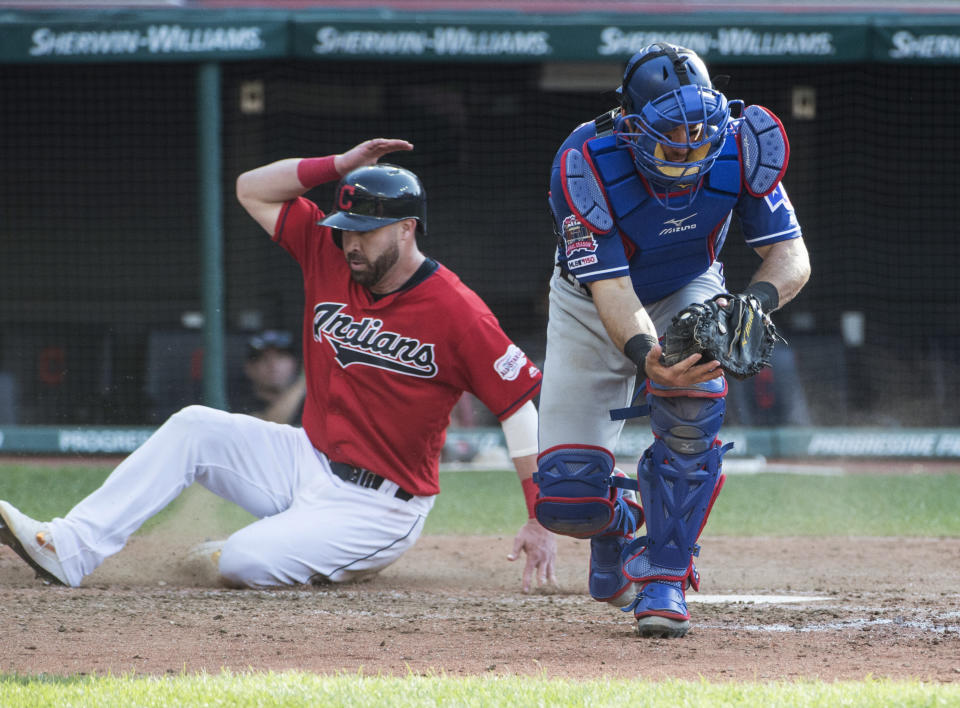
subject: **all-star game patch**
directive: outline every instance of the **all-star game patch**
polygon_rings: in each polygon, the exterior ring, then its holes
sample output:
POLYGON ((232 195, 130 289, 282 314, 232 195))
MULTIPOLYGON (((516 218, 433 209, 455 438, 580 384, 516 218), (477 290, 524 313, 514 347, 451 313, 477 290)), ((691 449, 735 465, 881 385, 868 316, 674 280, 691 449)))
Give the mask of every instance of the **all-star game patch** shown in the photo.
POLYGON ((562 227, 565 255, 569 259, 572 254, 578 251, 582 251, 592 253, 596 251, 598 246, 595 236, 583 225, 575 215, 569 215, 563 220, 562 227))

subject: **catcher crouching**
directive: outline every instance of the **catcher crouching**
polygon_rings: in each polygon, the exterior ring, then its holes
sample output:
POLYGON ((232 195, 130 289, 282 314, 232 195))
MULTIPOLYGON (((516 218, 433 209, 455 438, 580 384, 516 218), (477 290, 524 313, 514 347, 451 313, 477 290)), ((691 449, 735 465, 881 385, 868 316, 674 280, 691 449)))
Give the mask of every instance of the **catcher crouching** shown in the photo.
POLYGON ((683 637, 691 627, 685 591, 699 588, 698 541, 723 484, 722 457, 728 448, 720 440, 727 389, 725 374, 746 379, 768 364, 778 335, 769 315, 796 296, 810 276, 809 260, 795 212, 782 181, 790 149, 784 127, 770 110, 726 98, 713 84, 701 59, 689 49, 657 42, 637 52, 627 64, 619 89, 620 106, 577 127, 556 152, 551 177, 550 203, 557 239, 556 265, 551 283, 548 334, 540 408, 537 519, 554 532, 590 540, 590 596, 632 613, 640 637, 683 637), (719 257, 735 212, 746 243, 762 261, 744 291, 729 293, 719 257), (637 464, 636 479, 617 468, 614 452, 626 418, 648 414, 654 439, 637 464))

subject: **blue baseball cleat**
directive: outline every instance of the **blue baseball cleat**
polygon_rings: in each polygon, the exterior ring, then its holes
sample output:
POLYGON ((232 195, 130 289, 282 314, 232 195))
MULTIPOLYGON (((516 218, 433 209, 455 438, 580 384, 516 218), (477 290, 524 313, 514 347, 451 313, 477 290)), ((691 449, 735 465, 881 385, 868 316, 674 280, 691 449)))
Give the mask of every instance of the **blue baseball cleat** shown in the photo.
MULTIPOLYGON (((624 575, 622 554, 625 547, 633 538, 634 533, 643 522, 643 511, 636 502, 636 494, 630 489, 618 489, 616 493, 614 522, 606 533, 590 538, 591 551, 588 584, 590 595, 596 600, 609 603, 614 606, 621 607, 628 605, 637 588, 632 581, 624 575)), ((628 476, 620 470, 615 468, 614 476, 624 478, 628 476)))
POLYGON ((621 552, 630 539, 621 536, 604 536, 590 538, 590 568, 588 585, 591 596, 596 600, 609 603, 620 608, 631 603, 635 584, 623 575, 622 568, 621 552))
POLYGON ((641 637, 666 638, 682 638, 690 628, 690 617, 686 604, 682 582, 654 581, 644 585, 630 606, 624 607, 623 611, 633 610, 637 623, 636 633, 641 637))

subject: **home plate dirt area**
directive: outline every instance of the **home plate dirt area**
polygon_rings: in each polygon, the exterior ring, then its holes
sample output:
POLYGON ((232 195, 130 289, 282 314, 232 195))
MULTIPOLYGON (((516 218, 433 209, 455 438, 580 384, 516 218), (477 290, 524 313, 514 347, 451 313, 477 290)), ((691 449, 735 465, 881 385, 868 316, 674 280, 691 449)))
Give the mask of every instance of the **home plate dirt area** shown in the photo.
POLYGON ((607 678, 742 680, 857 680, 865 677, 960 682, 960 538, 756 538, 704 537, 698 565, 702 578, 701 593, 689 593, 693 627, 683 639, 640 639, 634 634, 632 615, 593 600, 586 593, 587 542, 561 537, 556 587, 520 593, 521 562, 507 562, 511 537, 423 537, 409 554, 377 577, 361 584, 271 591, 230 590, 219 586, 207 568, 182 561, 192 541, 159 532, 139 535, 76 589, 44 586, 8 547, 0 548, 0 671, 10 674, 71 674, 156 675, 200 672, 288 670, 375 675, 527 675, 578 679, 607 678))

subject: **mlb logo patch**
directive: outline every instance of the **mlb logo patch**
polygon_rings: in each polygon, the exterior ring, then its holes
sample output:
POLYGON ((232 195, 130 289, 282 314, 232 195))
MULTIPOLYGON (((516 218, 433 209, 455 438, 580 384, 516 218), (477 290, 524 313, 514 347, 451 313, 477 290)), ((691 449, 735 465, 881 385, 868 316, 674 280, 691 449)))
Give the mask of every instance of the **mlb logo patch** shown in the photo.
POLYGON ((598 244, 593 234, 581 223, 577 217, 573 215, 569 215, 563 220, 562 229, 565 252, 567 258, 577 251, 594 252, 597 250, 598 244))
POLYGON ((567 260, 567 266, 571 271, 583 267, 596 264, 598 261, 597 255, 589 255, 583 257, 567 260))

